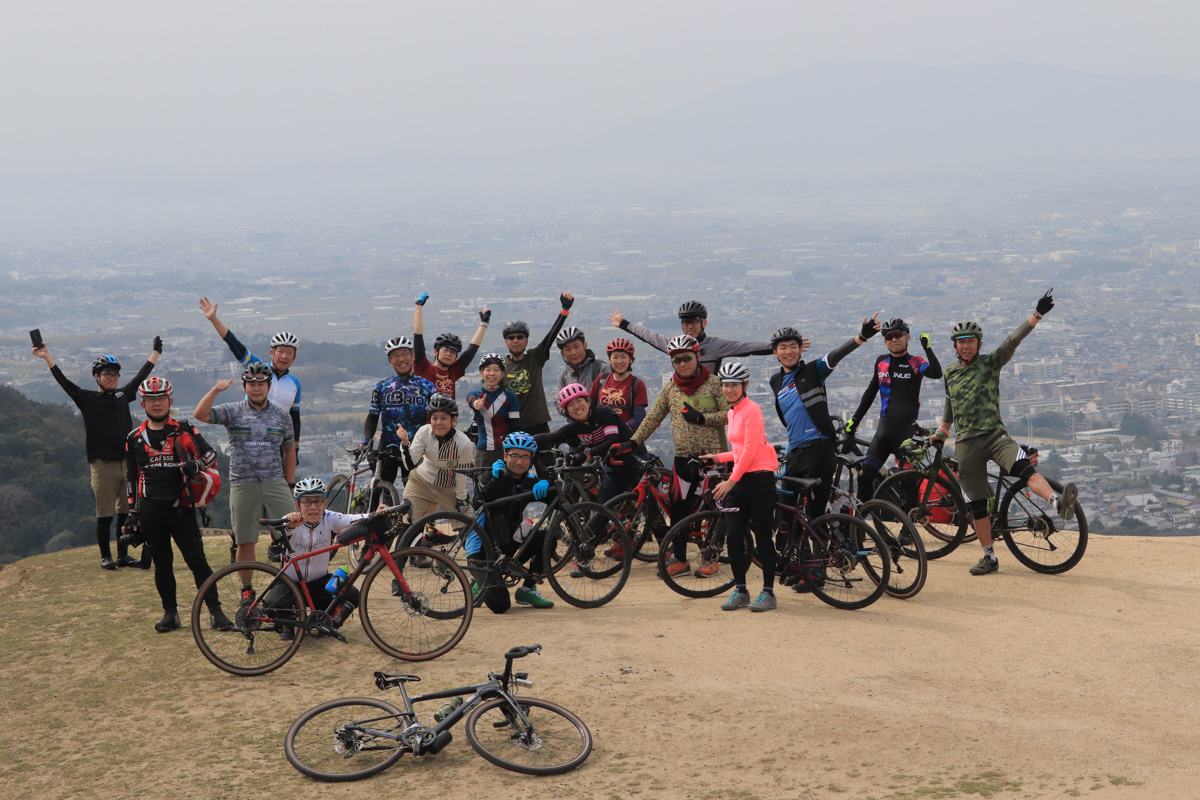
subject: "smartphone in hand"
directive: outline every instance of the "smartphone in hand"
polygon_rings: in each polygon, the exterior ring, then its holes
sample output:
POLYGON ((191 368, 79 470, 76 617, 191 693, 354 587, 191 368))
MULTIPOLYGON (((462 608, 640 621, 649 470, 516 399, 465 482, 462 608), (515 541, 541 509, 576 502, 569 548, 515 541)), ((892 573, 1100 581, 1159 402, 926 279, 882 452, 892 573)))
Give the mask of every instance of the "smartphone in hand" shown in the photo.
POLYGON ((29 332, 32 344, 34 349, 40 349, 43 345, 43 340, 39 329, 34 329, 29 332))

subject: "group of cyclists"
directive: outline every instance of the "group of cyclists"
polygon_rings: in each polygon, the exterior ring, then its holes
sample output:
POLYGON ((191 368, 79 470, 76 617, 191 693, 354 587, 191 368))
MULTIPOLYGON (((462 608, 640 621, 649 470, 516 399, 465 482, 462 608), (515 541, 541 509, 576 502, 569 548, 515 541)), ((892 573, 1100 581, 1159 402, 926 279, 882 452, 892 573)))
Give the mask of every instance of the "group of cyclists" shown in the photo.
MULTIPOLYGON (((602 462, 598 501, 603 502, 631 489, 641 475, 632 456, 670 416, 674 443, 669 513, 680 520, 695 511, 700 480, 695 458, 730 463, 730 473, 712 492, 725 513, 734 588, 722 609, 776 609, 774 522, 776 473, 818 480, 806 499, 812 517, 824 513, 838 460, 825 385, 834 368, 879 332, 887 351, 875 359, 871 381, 845 429, 853 432, 880 397, 879 423, 864 462, 861 491, 868 497, 885 462, 916 429, 922 380, 945 378, 946 404, 933 444, 941 447, 955 425, 961 480, 984 552, 972 575, 996 571, 987 506, 987 461, 994 461, 1070 519, 1078 490, 1070 483, 1057 495, 1005 430, 999 411, 999 375, 1020 342, 1055 305, 1049 290, 1022 324, 993 352, 982 353, 983 331, 978 322, 960 322, 951 333, 956 362, 943 369, 925 332, 918 337, 924 356, 909 353, 912 335, 905 320, 864 317, 854 336, 809 362, 803 358, 811 343, 794 327, 782 326, 766 341, 736 341, 708 335, 708 311, 702 303, 688 300, 677 309, 681 333, 670 338, 610 312, 612 326, 670 357, 673 374, 651 405, 645 381, 633 374, 637 347, 623 334, 607 342, 605 363, 598 360, 581 329, 567 323, 575 298, 560 292, 560 309, 541 340, 530 348, 530 324, 516 320, 503 325, 504 352, 478 353, 492 316, 486 305, 468 345, 452 332, 436 336, 431 360, 424 349, 423 312, 429 294, 416 298, 412 337, 396 336, 382 345, 392 372, 372 389, 359 450, 372 453, 380 479, 402 482, 414 516, 463 507, 467 492, 464 467, 488 467, 481 491, 490 511, 485 523, 500 549, 513 554, 521 542, 524 503, 493 503, 511 495, 545 497, 550 484, 538 474, 537 453, 565 443, 602 462), (788 437, 783 463, 766 437, 763 410, 749 396, 750 371, 740 358, 773 355, 780 367, 769 381, 775 409, 788 437), (565 422, 555 429, 541 377, 556 347, 563 360, 553 404, 565 422), (473 437, 459 429, 458 384, 475 365, 480 380, 463 398, 473 418, 473 437), (763 588, 752 601, 746 585, 753 548, 762 567, 763 588)), ((164 616, 154 627, 162 633, 179 627, 170 542, 175 542, 199 587, 210 574, 196 521, 196 476, 215 472, 213 450, 189 421, 171 419, 172 389, 168 380, 149 375, 163 349, 156 337, 153 351, 133 382, 120 387, 118 360, 106 355, 92 364, 97 390, 82 389, 65 378, 43 344, 34 348, 82 412, 96 500, 97 534, 104 569, 153 565, 164 616), (138 393, 147 419, 135 429, 128 409, 138 393), (122 536, 114 562, 108 544, 114 515, 122 536), (144 541, 141 560, 129 557, 124 543, 144 541)), ((302 553, 327 545, 330 537, 360 517, 325 509, 325 485, 319 477, 296 477, 302 387, 291 371, 300 341, 289 331, 273 335, 267 361, 250 352, 217 316, 217 304, 202 297, 199 308, 242 366, 243 400, 214 404, 235 379, 220 380, 201 399, 191 415, 197 422, 224 426, 229 434, 229 502, 238 560, 254 560, 260 517, 289 517, 292 549, 302 553)), ((515 591, 515 603, 541 608, 554 605, 529 580, 515 591)), ((213 628, 228 629, 231 624, 215 591, 205 598, 213 628)), ((314 592, 324 589, 328 564, 312 559, 303 578, 314 592)), ((484 601, 497 614, 512 605, 505 587, 488 587, 484 601)), ((684 575, 693 569, 682 548, 664 560, 668 576, 684 575)), ((352 596, 339 612, 339 623, 355 609, 352 596)), ((246 586, 238 602, 253 602, 253 589, 246 586)), ((716 564, 694 565, 700 576, 716 564)))

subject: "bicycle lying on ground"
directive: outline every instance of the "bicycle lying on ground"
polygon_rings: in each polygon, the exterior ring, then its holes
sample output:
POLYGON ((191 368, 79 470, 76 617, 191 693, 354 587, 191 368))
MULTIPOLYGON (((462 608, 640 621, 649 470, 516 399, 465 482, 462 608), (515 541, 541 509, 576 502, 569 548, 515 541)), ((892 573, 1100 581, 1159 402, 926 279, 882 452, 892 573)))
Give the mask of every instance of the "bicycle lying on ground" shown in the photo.
POLYGON ((525 672, 512 672, 513 660, 541 652, 541 645, 513 648, 505 653, 505 669, 499 676, 490 671, 484 683, 409 697, 405 683, 421 681, 417 675, 374 673, 376 686, 382 691, 399 688, 403 708, 373 698, 355 697, 329 701, 310 709, 292 724, 285 737, 285 753, 290 763, 303 774, 318 780, 336 782, 356 780, 379 773, 396 762, 405 752, 418 756, 437 754, 453 739, 450 729, 466 716, 466 734, 473 749, 486 760, 505 769, 532 775, 560 774, 576 768, 588 758, 592 748, 592 735, 580 717, 553 702, 511 694, 515 686, 533 686, 525 672), (415 704, 450 698, 459 702, 443 704, 435 714, 417 714, 415 704))
MULTIPOLYGON (((989 508, 994 538, 1003 540, 1018 562, 1037 572, 1051 574, 1066 572, 1078 564, 1085 552, 1087 543, 1087 520, 1082 506, 1075 502, 1073 520, 1063 520, 1054 505, 1029 491, 1024 482, 1001 472, 988 474, 994 485, 989 488, 989 508)), ((876 488, 875 497, 889 501, 904 510, 912 521, 939 540, 940 546, 927 549, 928 558, 938 558, 951 552, 967 538, 970 516, 966 499, 952 466, 956 466, 944 449, 932 447, 927 436, 914 436, 901 446, 909 466, 885 478, 876 488)), ((1045 479, 1056 493, 1064 489, 1058 481, 1045 479)))
POLYGON ((259 562, 239 562, 219 569, 199 588, 191 612, 192 635, 204 656, 219 669, 240 676, 262 675, 278 668, 294 655, 306 635, 327 636, 346 642, 332 616, 358 578, 365 572, 358 611, 364 632, 377 647, 389 655, 405 661, 423 661, 443 655, 460 643, 470 624, 473 608, 468 578, 450 558, 424 550, 402 549, 389 553, 388 544, 395 535, 394 520, 409 511, 406 502, 348 526, 331 546, 294 556, 287 535, 287 519, 259 520, 272 529, 272 539, 282 544, 284 556, 281 568, 259 562), (351 543, 365 541, 363 556, 338 588, 328 608, 315 609, 307 583, 292 580, 283 570, 321 554, 335 552, 351 543), (206 614, 203 597, 212 587, 224 598, 245 598, 244 589, 250 588, 250 600, 242 599, 230 629, 216 630, 203 624, 206 614))

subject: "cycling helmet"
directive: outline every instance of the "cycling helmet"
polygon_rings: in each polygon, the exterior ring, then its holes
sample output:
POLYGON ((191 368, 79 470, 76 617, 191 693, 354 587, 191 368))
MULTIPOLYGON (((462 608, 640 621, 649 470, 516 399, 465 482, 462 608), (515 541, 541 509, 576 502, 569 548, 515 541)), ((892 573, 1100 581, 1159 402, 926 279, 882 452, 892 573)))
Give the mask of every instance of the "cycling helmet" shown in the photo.
POLYGON ((589 394, 589 390, 581 384, 577 383, 573 383, 567 385, 560 390, 557 396, 558 405, 565 410, 566 407, 572 400, 580 397, 587 398, 589 394))
POLYGON ((560 350, 570 342, 576 340, 585 341, 585 336, 583 330, 575 326, 568 326, 560 331, 555 340, 556 344, 560 350))
POLYGON ((487 365, 494 364, 504 369, 505 364, 503 356, 496 353, 486 353, 479 362, 478 368, 481 372, 487 365))
POLYGON ((435 351, 439 348, 444 347, 448 347, 460 353, 462 349, 462 343, 460 337, 451 333, 444 333, 436 337, 433 345, 435 351))
POLYGON ((413 350, 414 346, 412 340, 405 336, 400 336, 389 340, 384 345, 386 354, 390 356, 391 352, 398 349, 406 349, 413 350))
POLYGON ((694 338, 687 335, 679 335, 670 339, 667 344, 667 351, 669 355, 673 355, 678 352, 687 352, 699 354, 699 342, 694 338))
POLYGON ((311 495, 318 494, 323 497, 326 496, 327 490, 325 483, 318 477, 303 478, 296 482, 293 491, 293 497, 296 500, 305 495, 311 495))
POLYGON ((429 415, 435 412, 444 412, 454 416, 458 416, 458 407, 455 400, 444 394, 437 393, 431 396, 426 405, 426 411, 429 415))
POLYGON ((951 337, 952 341, 960 339, 975 337, 982 341, 983 335, 983 331, 980 325, 972 320, 958 323, 953 327, 951 337))
POLYGON ((735 383, 740 382, 744 383, 750 379, 750 373, 747 367, 740 363, 740 362, 724 362, 716 374, 722 383, 733 382, 735 383))
POLYGON ((633 359, 635 352, 634 344, 629 340, 625 338, 618 338, 609 342, 606 348, 606 354, 610 355, 616 352, 625 352, 633 359))
POLYGON ((515 432, 507 434, 502 441, 502 446, 505 451, 515 448, 528 450, 531 453, 536 453, 538 448, 537 442, 533 436, 524 432, 515 432))
POLYGON ((253 362, 245 366, 242 375, 242 381, 257 381, 259 376, 265 376, 268 382, 272 380, 273 376, 270 369, 267 364, 260 362, 253 362))
POLYGON ((910 331, 909 325, 903 320, 899 318, 894 318, 883 323, 880 330, 884 334, 896 330, 909 335, 910 331))
POLYGON ((702 303, 693 300, 685 302, 678 308, 678 316, 680 320, 694 318, 707 319, 707 309, 702 303))
POLYGON ((278 346, 289 346, 295 348, 298 346, 298 339, 294 334, 285 331, 274 334, 270 341, 270 347, 274 348, 278 346))
POLYGON ((519 320, 506 323, 502 329, 502 334, 505 338, 512 334, 521 334, 528 336, 530 332, 528 324, 519 320))
POLYGON ((139 387, 139 391, 143 400, 151 397, 172 396, 172 388, 170 383, 167 379, 155 376, 152 376, 143 381, 139 387))
POLYGON ((791 340, 802 346, 802 338, 798 330, 790 326, 785 326, 776 330, 772 336, 770 341, 773 350, 780 342, 791 340))
POLYGON ((117 358, 111 355, 105 355, 96 359, 92 365, 92 374, 94 375, 104 370, 113 370, 120 371, 121 366, 117 358))

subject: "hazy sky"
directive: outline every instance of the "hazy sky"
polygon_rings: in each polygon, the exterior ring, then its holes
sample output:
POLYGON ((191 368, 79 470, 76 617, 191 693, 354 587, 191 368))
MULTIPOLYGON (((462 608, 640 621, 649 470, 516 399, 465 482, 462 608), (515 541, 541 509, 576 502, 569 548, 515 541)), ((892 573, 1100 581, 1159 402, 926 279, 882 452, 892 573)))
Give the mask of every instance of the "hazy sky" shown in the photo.
POLYGON ((45 2, 4 4, 0 24, 0 174, 138 167, 182 171, 335 160, 349 156, 412 149, 485 154, 571 141, 724 87, 822 62, 876 59, 945 66, 981 61, 1028 61, 1123 76, 1166 75, 1200 81, 1200 4, 1151 0, 992 0, 720 2, 705 1, 501 2, 257 2, 45 2))

